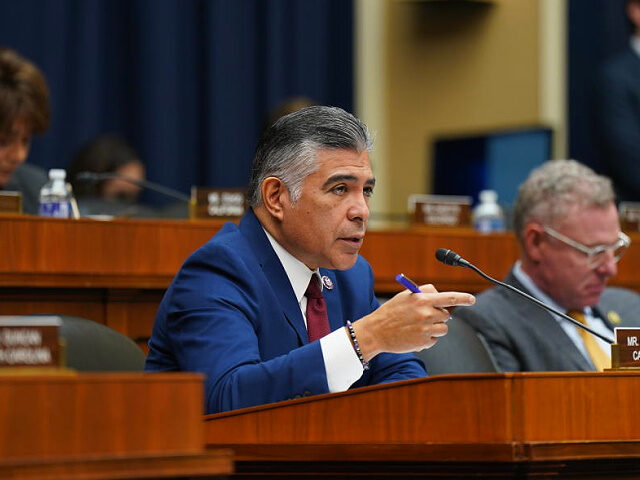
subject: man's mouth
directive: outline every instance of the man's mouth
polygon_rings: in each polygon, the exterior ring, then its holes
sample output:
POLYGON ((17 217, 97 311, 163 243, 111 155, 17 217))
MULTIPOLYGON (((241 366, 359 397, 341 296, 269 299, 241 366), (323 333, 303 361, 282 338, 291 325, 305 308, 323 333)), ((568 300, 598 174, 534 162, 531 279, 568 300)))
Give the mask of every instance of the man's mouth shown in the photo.
POLYGON ((597 283, 599 284, 588 285, 586 289, 589 294, 600 294, 604 291, 606 287, 606 283, 597 283))
POLYGON ((342 240, 351 244, 355 246, 359 246, 363 243, 364 235, 354 235, 356 236, 340 237, 340 240, 342 240))

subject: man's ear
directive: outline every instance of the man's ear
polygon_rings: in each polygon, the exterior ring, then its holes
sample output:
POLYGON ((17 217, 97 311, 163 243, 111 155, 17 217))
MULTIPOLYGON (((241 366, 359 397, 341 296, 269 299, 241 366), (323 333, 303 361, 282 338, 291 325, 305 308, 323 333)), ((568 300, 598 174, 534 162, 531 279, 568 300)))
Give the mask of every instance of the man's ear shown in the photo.
POLYGON ((634 26, 636 36, 640 30, 640 3, 635 1, 627 2, 626 12, 629 19, 634 26))
POLYGON ((283 208, 289 201, 288 189, 280 179, 276 177, 268 177, 262 182, 261 189, 262 200, 264 208, 268 211, 271 216, 281 221, 283 220, 284 215, 283 208))
POLYGON ((537 223, 530 223, 525 226, 522 238, 524 248, 527 256, 533 261, 537 263, 541 261, 545 254, 544 249, 545 233, 541 225, 537 223))

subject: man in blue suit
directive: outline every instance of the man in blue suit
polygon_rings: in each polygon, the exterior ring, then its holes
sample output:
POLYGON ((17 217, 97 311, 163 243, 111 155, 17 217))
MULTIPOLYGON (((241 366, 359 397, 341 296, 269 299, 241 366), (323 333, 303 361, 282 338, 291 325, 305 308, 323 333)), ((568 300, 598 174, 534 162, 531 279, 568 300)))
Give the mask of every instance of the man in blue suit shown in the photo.
POLYGON ((447 333, 448 306, 473 304, 474 297, 465 293, 439 293, 430 285, 421 287, 421 293, 402 292, 380 307, 373 292, 373 276, 369 264, 358 255, 365 233, 369 213, 368 205, 375 183, 368 157, 372 144, 365 124, 339 108, 309 107, 283 117, 265 131, 256 150, 249 189, 250 209, 237 226, 229 222, 214 238, 188 258, 165 295, 158 312, 149 347, 147 371, 194 371, 206 374, 205 398, 207 414, 310 395, 343 391, 348 388, 426 376, 422 363, 415 357, 404 353, 432 346, 437 338, 447 333))
POLYGON ((640 0, 628 0, 626 6, 627 14, 632 30, 629 46, 623 51, 606 62, 601 69, 598 81, 597 110, 595 119, 595 136, 604 170, 614 182, 619 200, 640 201, 640 0))

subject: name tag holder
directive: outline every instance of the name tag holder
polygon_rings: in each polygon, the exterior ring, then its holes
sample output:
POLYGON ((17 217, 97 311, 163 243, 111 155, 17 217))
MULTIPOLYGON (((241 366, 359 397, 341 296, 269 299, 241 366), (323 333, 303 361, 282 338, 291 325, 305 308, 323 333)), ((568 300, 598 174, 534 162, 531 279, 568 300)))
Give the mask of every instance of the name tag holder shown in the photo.
POLYGON ((408 207, 413 226, 444 227, 471 227, 471 210, 472 198, 465 196, 431 195, 424 194, 410 195, 408 202, 408 207))
POLYGON ((640 370, 640 328, 633 328, 617 327, 615 330, 615 343, 611 345, 611 356, 612 366, 611 370, 640 370))
POLYGON ((30 371, 34 368, 48 367, 55 369, 62 367, 65 359, 63 343, 59 337, 59 330, 61 323, 61 318, 53 316, 0 316, 0 373, 10 373, 14 371, 30 371))
POLYGON ((640 232, 640 203, 634 202, 621 202, 619 206, 619 216, 622 230, 626 232, 640 232))
POLYGON ((192 187, 190 207, 190 218, 195 219, 217 219, 236 220, 244 215, 248 207, 248 202, 246 190, 242 189, 228 189, 192 187))
POLYGON ((23 212, 22 199, 22 195, 20 192, 10 191, 0 191, 0 214, 20 214, 23 212))

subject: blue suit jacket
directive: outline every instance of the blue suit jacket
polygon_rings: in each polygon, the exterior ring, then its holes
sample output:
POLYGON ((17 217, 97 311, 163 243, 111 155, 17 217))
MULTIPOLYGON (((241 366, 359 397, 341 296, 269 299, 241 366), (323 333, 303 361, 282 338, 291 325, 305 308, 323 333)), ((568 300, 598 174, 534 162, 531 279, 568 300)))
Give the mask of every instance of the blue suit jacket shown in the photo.
POLYGON ((629 46, 625 51, 611 59, 603 66, 598 80, 597 109, 595 119, 595 137, 604 173, 609 175, 614 182, 619 200, 640 200, 640 57, 629 46))
MULTIPOLYGON (((189 257, 174 279, 160 306, 150 341, 146 369, 152 371, 192 371, 206 373, 205 400, 207 414, 309 395, 329 393, 320 342, 309 343, 302 314, 287 276, 254 213, 249 210, 238 226, 230 222, 206 244, 189 257)), ((368 314, 379 306, 373 292, 373 278, 370 265, 360 256, 354 267, 345 271, 321 270, 321 274, 330 276, 335 288, 324 291, 332 331, 344 327, 346 320, 356 320, 368 314)), ((380 354, 371 361, 371 367, 353 387, 418 377, 426 375, 423 364, 412 355, 380 354)))

